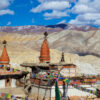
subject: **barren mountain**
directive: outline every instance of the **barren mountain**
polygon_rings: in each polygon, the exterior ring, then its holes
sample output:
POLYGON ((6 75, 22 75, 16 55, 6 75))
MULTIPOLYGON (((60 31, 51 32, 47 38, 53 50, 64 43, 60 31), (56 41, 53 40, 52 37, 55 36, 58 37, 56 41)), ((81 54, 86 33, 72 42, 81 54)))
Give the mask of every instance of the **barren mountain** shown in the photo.
MULTIPOLYGON (((66 54, 65 53, 65 58, 67 63, 73 63, 77 65, 79 69, 83 71, 83 73, 87 74, 89 72, 89 73, 98 74, 100 70, 100 66, 99 68, 100 62, 100 41, 100 30, 98 29, 89 31, 85 31, 73 30, 64 28, 58 28, 61 29, 58 33, 58 31, 52 32, 49 31, 48 39, 49 45, 51 49, 51 62, 59 62, 61 57, 61 51, 63 50, 66 54), (88 69, 88 72, 86 70, 84 71, 81 69, 88 69)), ((8 51, 11 61, 12 64, 18 64, 25 62, 37 62, 39 61, 38 56, 39 58, 39 51, 44 38, 43 34, 44 33, 42 32, 47 31, 43 29, 43 31, 36 29, 39 31, 33 32, 36 34, 30 34, 30 30, 28 29, 29 31, 26 31, 22 28, 21 30, 26 32, 24 33, 26 34, 18 34, 21 33, 17 31, 13 32, 15 29, 6 32, 2 31, 0 33, 0 55, 3 47, 2 44, 3 39, 8 41, 7 47, 8 51)), ((27 26, 21 26, 25 28, 27 26)), ((49 27, 51 27, 52 26, 48 26, 46 29, 49 27)), ((2 29, 3 30, 4 26, 2 29)), ((55 28, 50 28, 53 29, 55 28)), ((21 68, 20 66, 19 69, 21 68)), ((11 28, 13 28, 12 26, 11 28)), ((20 65, 16 65, 18 66, 20 65)))
POLYGON ((56 24, 58 25, 53 25, 41 26, 43 25, 39 26, 34 25, 20 26, 12 26, 14 27, 6 26, 2 27, 1 25, 0 30, 0 32, 14 33, 27 34, 27 35, 30 34, 39 34, 45 31, 49 32, 47 33, 59 32, 63 30, 74 30, 83 31, 98 30, 98 28, 96 28, 89 26, 77 26, 70 24, 56 24))

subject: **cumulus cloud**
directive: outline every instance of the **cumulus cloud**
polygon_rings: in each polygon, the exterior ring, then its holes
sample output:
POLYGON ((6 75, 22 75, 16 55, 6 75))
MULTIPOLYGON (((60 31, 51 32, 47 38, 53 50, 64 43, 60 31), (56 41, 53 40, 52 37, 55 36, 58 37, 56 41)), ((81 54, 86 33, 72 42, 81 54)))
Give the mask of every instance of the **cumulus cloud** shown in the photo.
POLYGON ((72 10, 73 13, 79 14, 90 13, 97 12, 97 10, 84 4, 79 5, 75 6, 72 10))
POLYGON ((0 0, 0 9, 2 9, 7 8, 10 4, 8 0, 0 0))
POLYGON ((63 20, 57 23, 58 24, 66 23, 66 20, 63 20))
POLYGON ((85 13, 87 14, 82 15, 84 14, 80 15, 78 15, 75 20, 71 20, 70 22, 71 24, 84 25, 100 25, 100 23, 97 21, 100 21, 100 14, 96 13, 85 13))
POLYGON ((100 26, 100 19, 96 20, 95 19, 94 25, 100 26))
POLYGON ((71 7, 71 4, 66 0, 49 0, 43 1, 45 0, 37 0, 41 3, 35 8, 33 8, 32 7, 31 12, 35 13, 39 13, 40 12, 45 11, 44 15, 46 18, 47 19, 58 18, 67 16, 66 9, 71 7), (47 10, 51 10, 53 12, 50 13, 49 14, 47 10))
POLYGON ((46 1, 65 1, 72 2, 76 2, 76 0, 37 0, 42 3, 46 1))
POLYGON ((12 2, 14 0, 0 0, 0 15, 9 14, 13 15, 14 13, 15 12, 9 9, 8 8, 12 2))
POLYGON ((40 12, 46 10, 63 10, 70 7, 70 6, 69 2, 65 1, 51 1, 47 2, 47 1, 43 3, 42 3, 38 6, 36 8, 32 8, 31 11, 32 12, 40 12))
POLYGON ((13 15, 14 15, 14 11, 7 9, 5 10, 0 10, 0 15, 8 14, 13 15))
POLYGON ((69 23, 73 24, 82 25, 100 25, 99 21, 100 23, 100 2, 97 0, 91 0, 93 1, 89 0, 79 0, 73 8, 71 9, 72 13, 78 14, 76 18, 70 21, 69 23))
POLYGON ((59 11, 55 10, 52 11, 54 12, 48 13, 48 12, 43 15, 47 18, 46 19, 59 18, 63 17, 68 16, 66 12, 59 11))
POLYGON ((31 9, 31 12, 34 13, 38 13, 43 12, 43 15, 45 18, 47 20, 55 18, 60 18, 69 16, 70 12, 72 14, 75 14, 76 18, 75 16, 75 19, 71 19, 69 22, 69 23, 79 25, 95 25, 100 26, 100 4, 99 0, 37 0, 41 3, 36 7, 31 9), (72 2, 74 2, 75 5, 73 7, 71 3, 72 2), (50 9, 50 13, 49 11, 50 9))

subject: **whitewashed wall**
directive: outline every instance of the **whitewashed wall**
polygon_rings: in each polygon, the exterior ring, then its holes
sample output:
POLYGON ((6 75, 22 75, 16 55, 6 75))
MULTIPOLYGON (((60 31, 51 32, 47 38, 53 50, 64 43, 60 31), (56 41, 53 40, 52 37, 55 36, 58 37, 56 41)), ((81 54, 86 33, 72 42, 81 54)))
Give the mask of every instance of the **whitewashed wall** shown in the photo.
MULTIPOLYGON (((71 96, 93 96, 93 94, 79 90, 71 86, 69 86, 68 90, 68 94, 66 95, 71 96)), ((51 92, 51 97, 55 97, 55 87, 53 85, 51 92)), ((82 86, 83 87, 89 87, 86 89, 95 90, 95 88, 94 88, 89 85, 87 86, 88 85, 84 86, 86 85, 82 86)), ((62 93, 63 93, 63 89, 62 86, 59 86, 59 88, 61 92, 62 93)))
POLYGON ((11 86, 12 87, 16 87, 16 79, 12 79, 11 86))
POLYGON ((60 73, 64 76, 67 77, 72 77, 76 75, 75 68, 63 68, 60 73))
POLYGON ((0 88, 5 88, 5 80, 3 79, 4 80, 0 80, 0 88))

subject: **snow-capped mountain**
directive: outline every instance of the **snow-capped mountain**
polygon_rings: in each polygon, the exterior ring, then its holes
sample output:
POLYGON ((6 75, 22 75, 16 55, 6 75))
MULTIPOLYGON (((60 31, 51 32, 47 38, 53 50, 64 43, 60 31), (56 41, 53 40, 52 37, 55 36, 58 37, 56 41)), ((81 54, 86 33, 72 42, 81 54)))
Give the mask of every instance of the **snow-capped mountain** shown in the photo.
POLYGON ((22 26, 12 26, 14 27, 8 26, 1 26, 0 28, 0 32, 15 33, 27 34, 31 34, 38 33, 38 34, 43 32, 46 31, 49 33, 58 32, 59 32, 63 30, 74 30, 83 31, 96 30, 100 28, 97 28, 89 26, 77 26, 70 24, 62 24, 64 23, 60 24, 53 25, 41 26, 32 25, 22 26))

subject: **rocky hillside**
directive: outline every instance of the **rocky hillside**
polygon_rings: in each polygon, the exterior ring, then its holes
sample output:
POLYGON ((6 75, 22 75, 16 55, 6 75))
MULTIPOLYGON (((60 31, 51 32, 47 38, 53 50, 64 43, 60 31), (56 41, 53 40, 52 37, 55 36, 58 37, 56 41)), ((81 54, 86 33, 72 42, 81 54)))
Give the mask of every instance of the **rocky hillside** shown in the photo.
MULTIPOLYGON (((67 63, 73 63, 77 65, 80 71, 81 72, 87 74, 87 73, 94 74, 98 74, 100 71, 100 66, 99 68, 100 62, 100 30, 98 29, 99 30, 84 31, 74 30, 62 29, 58 32, 53 32, 49 33, 48 38, 49 45, 51 49, 51 62, 59 62, 61 57, 61 51, 63 50, 65 53, 65 58, 67 63), (87 70, 82 70, 85 69, 87 70)), ((7 32, 1 31, 0 34, 0 54, 1 54, 3 46, 2 47, 2 42, 3 40, 7 40, 8 42, 7 47, 9 55, 11 60, 11 64, 15 64, 16 62, 16 66, 19 66, 19 70, 21 68, 18 64, 25 62, 39 62, 38 56, 39 58, 39 52, 43 39, 43 32, 39 32, 39 30, 37 33, 33 34, 28 33, 28 32, 24 34, 20 34, 16 32, 7 32)))
POLYGON ((65 24, 61 23, 63 24, 52 25, 44 26, 38 26, 34 25, 30 26, 32 25, 24 26, 16 26, 12 27, 8 26, 0 27, 0 32, 14 33, 27 34, 27 35, 30 34, 39 34, 45 31, 49 32, 47 33, 59 32, 63 30, 74 30, 83 31, 98 30, 98 28, 96 28, 89 26, 77 26, 70 24, 65 24))

